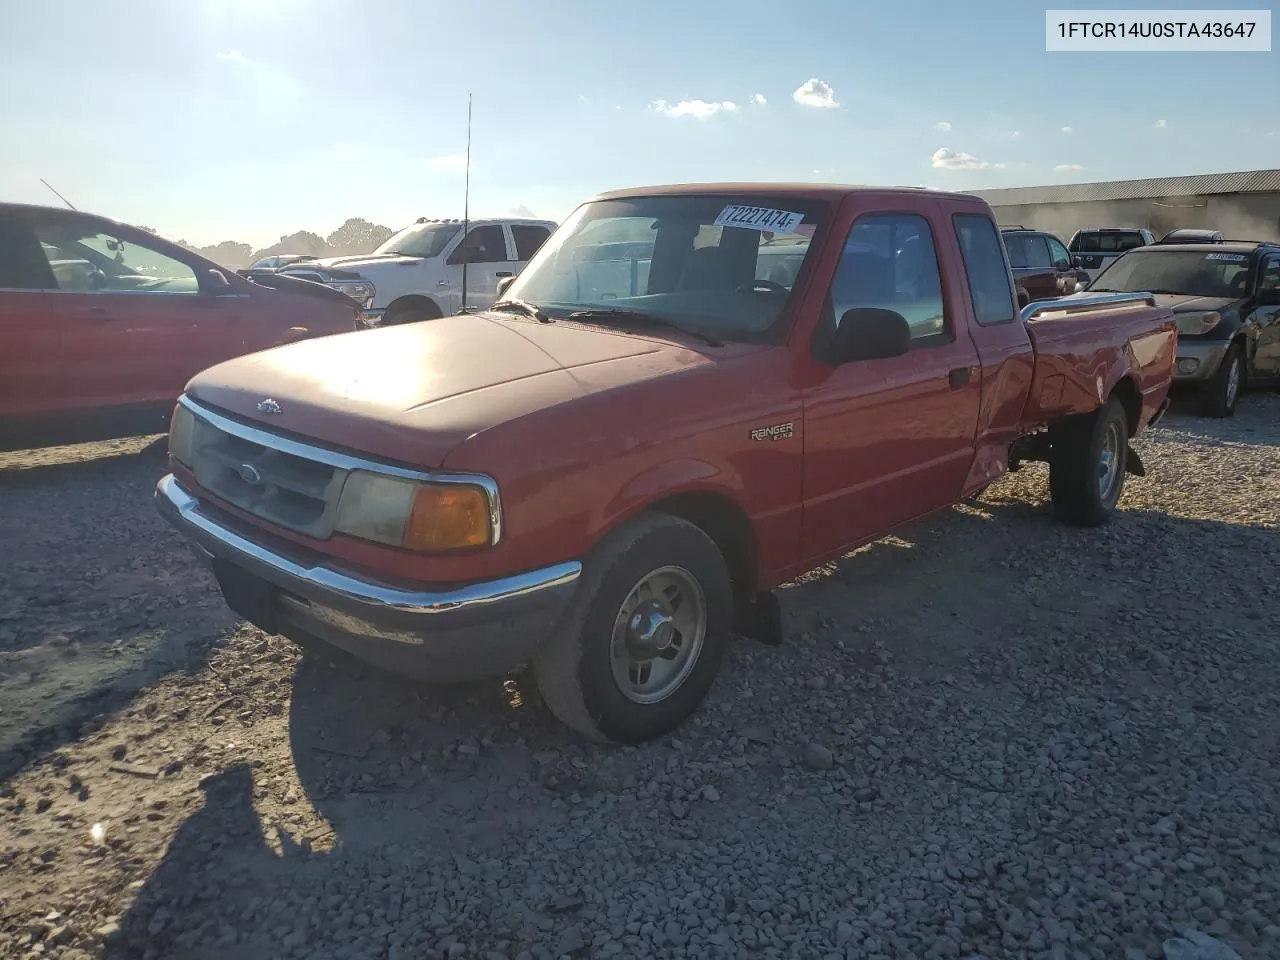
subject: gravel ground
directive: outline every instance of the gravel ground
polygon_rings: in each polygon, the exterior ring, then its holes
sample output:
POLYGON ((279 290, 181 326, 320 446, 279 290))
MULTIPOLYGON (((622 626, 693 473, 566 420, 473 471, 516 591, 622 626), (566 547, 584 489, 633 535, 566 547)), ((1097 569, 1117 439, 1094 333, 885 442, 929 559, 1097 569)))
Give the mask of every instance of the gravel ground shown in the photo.
POLYGON ((1211 957, 1182 933, 1253 958, 1280 958, 1280 738, 1277 573, 1280 569, 1280 395, 1249 395, 1229 422, 1175 415, 1139 444, 1151 475, 1131 482, 1117 521, 1099 532, 1062 528, 1047 516, 1045 471, 1033 466, 993 486, 982 497, 856 553, 781 590, 790 638, 780 649, 737 643, 707 707, 673 739, 630 750, 585 745, 549 719, 524 681, 434 691, 396 681, 339 656, 302 658, 288 642, 236 623, 178 539, 154 517, 149 494, 164 462, 146 439, 0 456, 0 949, 2 957, 357 958, 522 957, 1075 958, 1211 957))

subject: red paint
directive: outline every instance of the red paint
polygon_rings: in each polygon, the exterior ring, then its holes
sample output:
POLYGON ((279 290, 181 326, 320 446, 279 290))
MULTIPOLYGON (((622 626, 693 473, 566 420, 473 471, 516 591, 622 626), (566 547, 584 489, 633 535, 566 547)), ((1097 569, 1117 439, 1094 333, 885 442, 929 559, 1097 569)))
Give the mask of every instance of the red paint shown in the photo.
POLYGON ((190 395, 242 419, 322 444, 408 465, 485 473, 498 480, 503 501, 504 541, 492 550, 428 557, 343 537, 320 543, 276 527, 269 532, 362 568, 401 580, 442 583, 488 578, 584 557, 606 531, 667 497, 694 492, 718 495, 738 507, 754 528, 759 582, 768 587, 923 514, 951 505, 1006 470, 1013 441, 1063 416, 1092 411, 1126 378, 1142 398, 1141 429, 1160 406, 1171 381, 1176 336, 1171 311, 1138 306, 1067 318, 979 327, 973 320, 965 270, 950 217, 957 212, 991 216, 988 206, 974 197, 910 190, 765 185, 656 188, 635 194, 700 192, 802 197, 829 203, 831 220, 816 238, 807 281, 795 292, 785 344, 708 346, 684 337, 543 324, 512 317, 463 316, 311 342, 229 362, 193 379, 190 395), (873 212, 907 212, 927 217, 937 244, 951 342, 891 359, 828 366, 812 358, 810 347, 845 239, 856 217, 873 212), (752 430, 791 423, 790 438, 754 440, 752 430), (266 395, 281 401, 283 416, 263 416, 254 407, 266 395), (969 383, 952 389, 948 372, 968 368, 969 383))

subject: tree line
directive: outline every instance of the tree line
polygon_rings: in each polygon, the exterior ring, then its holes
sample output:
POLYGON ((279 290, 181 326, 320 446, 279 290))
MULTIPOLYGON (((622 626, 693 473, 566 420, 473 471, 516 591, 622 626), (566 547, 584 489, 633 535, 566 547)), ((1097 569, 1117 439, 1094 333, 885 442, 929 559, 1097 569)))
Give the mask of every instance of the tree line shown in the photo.
MULTIPOLYGON (((354 255, 369 253, 394 234, 391 228, 359 218, 350 218, 325 238, 311 231, 299 231, 281 238, 277 243, 256 250, 249 244, 230 240, 207 246, 198 246, 183 240, 175 241, 181 246, 230 269, 241 269, 264 257, 286 254, 298 254, 319 257, 354 255)), ((158 233, 154 228, 142 227, 149 232, 158 233)))

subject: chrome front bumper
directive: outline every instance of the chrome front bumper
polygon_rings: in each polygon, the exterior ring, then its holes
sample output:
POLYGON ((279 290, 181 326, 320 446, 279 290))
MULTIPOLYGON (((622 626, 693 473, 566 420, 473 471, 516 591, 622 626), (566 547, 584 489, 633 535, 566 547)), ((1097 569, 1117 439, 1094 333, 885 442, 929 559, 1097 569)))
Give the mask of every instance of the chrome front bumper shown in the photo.
POLYGON ((274 539, 268 546, 233 529, 235 521, 203 505, 170 474, 160 480, 154 493, 158 512, 190 540, 199 556, 211 566, 227 601, 234 611, 267 632, 324 640, 384 669, 426 680, 453 682, 500 675, 524 663, 552 631, 573 594, 582 565, 571 561, 501 579, 435 589, 380 582, 330 564, 329 559, 274 539))
POLYGON ((1215 375, 1232 343, 1226 340, 1205 342, 1183 338, 1179 338, 1175 366, 1175 382, 1188 383, 1206 381, 1215 375))

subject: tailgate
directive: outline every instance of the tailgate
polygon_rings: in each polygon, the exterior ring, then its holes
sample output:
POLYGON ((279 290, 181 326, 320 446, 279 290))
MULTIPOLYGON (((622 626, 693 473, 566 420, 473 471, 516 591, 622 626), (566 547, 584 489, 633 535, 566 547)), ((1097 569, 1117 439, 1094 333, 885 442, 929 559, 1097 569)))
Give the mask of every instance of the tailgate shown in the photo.
POLYGON ((1089 412, 1102 405, 1122 378, 1132 379, 1144 411, 1139 422, 1145 423, 1161 404, 1172 382, 1177 340, 1173 311, 1156 305, 1152 297, 1128 294, 1112 295, 1083 293, 1048 302, 1032 304, 1022 312, 1035 354, 1034 373, 1023 418, 1024 429, 1030 430, 1065 416, 1089 412))

